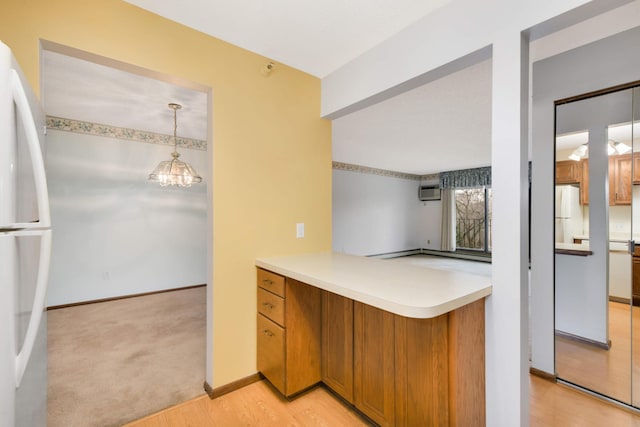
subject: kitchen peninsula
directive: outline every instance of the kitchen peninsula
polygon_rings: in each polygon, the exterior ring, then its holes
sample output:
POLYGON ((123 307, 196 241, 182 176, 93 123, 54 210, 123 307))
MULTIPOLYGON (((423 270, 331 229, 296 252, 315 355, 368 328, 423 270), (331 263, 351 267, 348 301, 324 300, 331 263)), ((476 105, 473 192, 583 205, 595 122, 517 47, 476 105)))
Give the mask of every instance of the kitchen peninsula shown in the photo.
POLYGON ((384 426, 427 425, 482 426, 485 419, 484 298, 492 292, 489 278, 465 273, 439 270, 371 258, 333 253, 321 253, 257 259, 258 300, 258 369, 285 397, 293 396, 321 382, 378 424, 384 426))

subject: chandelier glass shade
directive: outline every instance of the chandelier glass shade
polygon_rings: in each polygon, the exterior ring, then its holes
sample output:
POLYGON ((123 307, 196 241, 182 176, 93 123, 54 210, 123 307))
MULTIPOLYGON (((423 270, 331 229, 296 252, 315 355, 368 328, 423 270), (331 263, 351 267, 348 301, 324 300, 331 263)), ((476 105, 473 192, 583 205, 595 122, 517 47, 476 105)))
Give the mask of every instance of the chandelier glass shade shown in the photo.
POLYGON ((185 162, 179 160, 180 155, 177 151, 177 110, 182 108, 180 104, 170 103, 169 108, 173 109, 174 115, 174 151, 171 153, 172 159, 160 162, 148 177, 148 181, 159 183, 161 187, 170 186, 189 187, 193 184, 202 182, 202 178, 195 170, 192 166, 185 162))

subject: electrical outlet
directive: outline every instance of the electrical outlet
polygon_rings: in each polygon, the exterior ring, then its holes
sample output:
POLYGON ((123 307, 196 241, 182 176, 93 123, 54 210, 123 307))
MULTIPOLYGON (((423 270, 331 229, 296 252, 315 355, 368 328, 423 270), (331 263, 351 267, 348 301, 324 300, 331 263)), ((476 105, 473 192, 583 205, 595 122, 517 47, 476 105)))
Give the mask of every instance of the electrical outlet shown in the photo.
POLYGON ((304 224, 305 223, 296 223, 296 238, 304 238, 305 231, 304 224))
POLYGON ((427 244, 431 244, 431 240, 427 240, 427 244))

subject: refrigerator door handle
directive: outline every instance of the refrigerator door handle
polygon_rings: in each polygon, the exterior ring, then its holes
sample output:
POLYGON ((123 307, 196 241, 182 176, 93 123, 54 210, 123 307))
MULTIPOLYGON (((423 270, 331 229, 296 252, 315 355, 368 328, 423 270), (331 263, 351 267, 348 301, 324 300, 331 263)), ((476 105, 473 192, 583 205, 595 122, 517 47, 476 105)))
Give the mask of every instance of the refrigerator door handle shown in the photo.
POLYGON ((41 236, 40 253, 36 288, 33 305, 24 340, 23 346, 16 356, 15 370, 16 376, 16 387, 20 386, 25 370, 31 355, 44 309, 50 263, 51 251, 51 230, 22 230, 12 233, 16 236, 41 236))
POLYGON ((12 70, 12 92, 25 132, 34 175, 36 195, 38 207, 39 221, 31 223, 19 223, 13 224, 13 228, 47 228, 51 226, 46 177, 42 152, 35 122, 23 84, 16 70, 12 70))

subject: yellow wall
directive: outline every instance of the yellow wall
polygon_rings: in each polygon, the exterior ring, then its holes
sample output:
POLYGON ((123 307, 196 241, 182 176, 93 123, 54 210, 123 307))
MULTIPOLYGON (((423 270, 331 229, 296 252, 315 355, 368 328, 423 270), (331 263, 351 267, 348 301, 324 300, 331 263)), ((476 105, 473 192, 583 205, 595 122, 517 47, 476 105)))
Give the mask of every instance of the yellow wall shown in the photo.
POLYGON ((267 59, 170 21, 118 0, 24 0, 3 2, 0 6, 0 40, 11 47, 34 89, 39 92, 39 39, 47 40, 206 85, 213 90, 213 202, 214 281, 213 304, 214 317, 213 386, 220 386, 256 372, 255 316, 256 302, 254 261, 255 257, 331 250, 331 141, 330 122, 320 119, 320 82, 317 78, 280 64, 268 78, 259 73, 267 59), (295 222, 305 222, 305 239, 295 239, 295 222))

